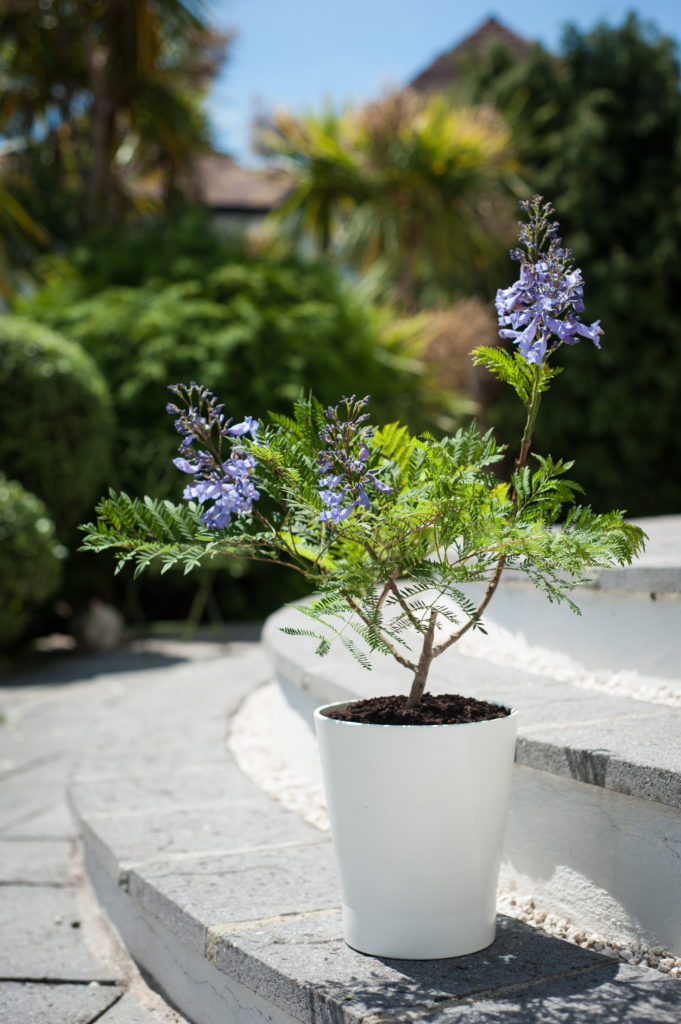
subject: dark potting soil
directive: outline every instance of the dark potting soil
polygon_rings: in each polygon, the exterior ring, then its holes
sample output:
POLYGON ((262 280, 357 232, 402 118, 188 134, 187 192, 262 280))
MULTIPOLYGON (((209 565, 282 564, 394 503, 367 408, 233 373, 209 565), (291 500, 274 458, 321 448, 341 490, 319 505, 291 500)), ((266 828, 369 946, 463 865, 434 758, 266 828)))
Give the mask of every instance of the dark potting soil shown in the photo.
POLYGON ((403 695, 384 696, 355 701, 341 707, 324 712, 327 717, 337 720, 367 724, 406 725, 431 725, 471 723, 506 717, 512 712, 510 708, 454 694, 435 695, 425 694, 419 704, 412 708, 407 708, 407 697, 403 695))

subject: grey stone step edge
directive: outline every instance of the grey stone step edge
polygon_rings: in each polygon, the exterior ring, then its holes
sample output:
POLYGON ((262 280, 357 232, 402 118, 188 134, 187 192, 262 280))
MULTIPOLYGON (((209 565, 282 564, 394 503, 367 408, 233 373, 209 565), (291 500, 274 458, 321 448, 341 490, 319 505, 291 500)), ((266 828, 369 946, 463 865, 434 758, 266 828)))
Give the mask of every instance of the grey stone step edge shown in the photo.
MULTIPOLYGON (((516 763, 681 810, 681 707, 646 702, 561 683, 551 678, 461 655, 453 647, 432 667, 429 688, 432 692, 455 692, 516 707, 520 710, 516 763)), ((300 694, 300 711, 309 718, 311 707, 326 703, 408 691, 410 673, 385 656, 374 657, 372 671, 363 671, 341 645, 336 645, 325 659, 314 656, 314 640, 283 634, 282 627, 305 628, 306 620, 295 607, 284 607, 268 619, 263 632, 263 642, 273 666, 275 677, 289 694, 300 694)))
POLYGON ((660 515, 631 520, 634 524, 640 526, 647 535, 645 550, 631 566, 612 570, 602 570, 594 573, 593 586, 598 589, 609 590, 623 590, 661 594, 667 593, 681 594, 681 515, 660 515))
POLYGON ((226 744, 224 725, 247 694, 270 677, 261 655, 211 663, 209 678, 159 680, 132 694, 95 734, 70 786, 70 801, 80 826, 86 867, 100 903, 149 980, 194 1024, 291 1024, 295 1022, 370 1024, 541 1021, 554 1018, 628 1022, 677 1021, 681 1018, 681 984, 644 969, 628 967, 548 936, 510 918, 499 917, 497 942, 486 951, 453 960, 408 962, 361 956, 342 941, 337 881, 329 839, 272 800, 239 771, 226 744), (139 737, 163 737, 163 752, 139 737))

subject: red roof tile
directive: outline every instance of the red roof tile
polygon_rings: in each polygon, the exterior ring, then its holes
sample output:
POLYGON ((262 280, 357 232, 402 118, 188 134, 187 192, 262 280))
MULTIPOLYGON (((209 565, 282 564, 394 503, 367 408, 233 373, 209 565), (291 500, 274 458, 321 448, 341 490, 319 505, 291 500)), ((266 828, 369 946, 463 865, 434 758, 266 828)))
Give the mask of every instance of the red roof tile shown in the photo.
POLYGON ((522 60, 528 56, 532 44, 499 23, 495 18, 491 17, 472 34, 454 47, 440 56, 409 83, 409 88, 419 92, 444 92, 456 82, 458 65, 462 58, 481 56, 492 44, 503 43, 517 59, 522 60))
POLYGON ((271 169, 251 169, 242 167, 227 155, 214 153, 199 157, 193 169, 193 184, 198 198, 212 209, 226 211, 255 212, 266 212, 280 204, 292 186, 291 178, 283 172, 271 169))

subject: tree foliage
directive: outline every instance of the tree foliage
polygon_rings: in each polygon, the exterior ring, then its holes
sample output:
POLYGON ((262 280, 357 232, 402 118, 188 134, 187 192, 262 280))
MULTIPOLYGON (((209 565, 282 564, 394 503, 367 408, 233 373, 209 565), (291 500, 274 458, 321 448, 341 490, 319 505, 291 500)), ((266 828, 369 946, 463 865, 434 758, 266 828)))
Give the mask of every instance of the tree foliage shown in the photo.
MULTIPOLYGON (((312 388, 326 401, 333 401, 341 390, 352 391, 360 382, 372 394, 377 412, 386 419, 400 417, 418 429, 440 416, 450 424, 459 407, 432 387, 418 353, 420 322, 396 321, 392 311, 376 304, 370 290, 351 285, 323 263, 272 253, 256 255, 214 235, 204 211, 194 209, 168 223, 159 219, 120 230, 103 230, 72 248, 68 257, 53 255, 42 259, 43 287, 32 297, 14 301, 17 310, 57 330, 85 347, 104 375, 112 393, 116 425, 107 483, 132 494, 147 493, 157 499, 178 498, 181 485, 171 463, 175 440, 164 410, 168 398, 167 385, 183 379, 202 379, 221 392, 237 417, 251 407, 284 411, 299 391, 312 388)), ((130 619, 224 617, 239 618, 260 617, 306 591, 294 574, 270 573, 268 565, 248 567, 243 560, 212 562, 228 569, 212 590, 208 572, 186 580, 149 573, 133 585, 127 573, 113 581, 105 561, 79 556, 81 579, 71 566, 67 582, 79 591, 69 598, 76 604, 87 587, 121 603, 130 619)))
POLYGON ((29 267, 40 249, 49 243, 49 234, 32 217, 25 208, 19 197, 25 182, 21 177, 17 181, 15 176, 5 174, 4 178, 0 176, 0 297, 7 300, 20 280, 26 276, 29 267))
POLYGON ((261 137, 261 145, 295 176, 294 190, 278 212, 284 226, 294 235, 307 231, 322 252, 334 248, 353 265, 364 270, 380 257, 388 267, 400 301, 410 310, 418 303, 437 301, 456 293, 487 290, 502 248, 513 230, 506 200, 514 183, 515 166, 507 131, 489 108, 452 107, 439 96, 425 100, 408 92, 400 92, 359 110, 327 111, 298 118, 281 111, 261 137))
POLYGON ((361 380, 380 416, 401 418, 415 427, 423 427, 435 415, 456 412, 456 405, 429 387, 425 368, 418 358, 419 323, 396 320, 392 309, 376 305, 368 293, 345 282, 330 266, 291 255, 253 254, 211 238, 209 226, 198 215, 170 226, 156 225, 121 235, 104 234, 96 245, 79 247, 71 260, 51 260, 45 270, 46 286, 33 297, 16 303, 18 310, 53 327, 84 347, 97 363, 112 392, 117 423, 116 456, 111 483, 117 487, 165 498, 175 476, 169 461, 173 443, 164 412, 167 385, 177 381, 201 379, 221 395, 237 416, 250 407, 283 412, 301 390, 313 389, 323 402, 333 401, 339 390, 351 392, 361 380))
MULTIPOLYGON (((315 626, 287 631, 315 639, 317 654, 324 655, 337 637, 365 668, 371 666, 364 649, 390 655, 414 673, 410 702, 420 700, 431 663, 470 628, 482 628, 481 617, 502 570, 526 574, 552 601, 570 601, 568 594, 593 568, 627 564, 642 547, 643 532, 627 523, 619 511, 600 516, 574 503, 575 487, 564 477, 570 466, 539 458, 535 469, 522 465, 505 486, 488 469, 502 457, 490 432, 482 436, 474 424, 438 441, 430 435, 414 437, 396 423, 375 431, 359 426, 363 418, 340 422, 313 399, 296 401, 293 416, 275 417, 271 425, 262 425, 247 449, 255 462, 260 502, 247 514, 235 514, 225 529, 209 529, 199 506, 192 502, 185 507, 112 493, 97 506, 97 522, 86 525, 84 548, 98 552, 114 549, 120 566, 132 561, 140 573, 159 557, 165 569, 181 564, 188 573, 206 556, 274 562, 300 572, 320 597, 301 608, 315 626), (320 460, 335 443, 347 468, 346 486, 354 489, 353 466, 367 484, 373 472, 385 483, 367 502, 356 502, 349 516, 325 514, 324 480, 320 481, 320 460), (471 599, 465 588, 475 582, 487 586, 482 600, 471 599), (565 509, 569 510, 561 529, 554 529, 565 509)), ((354 399, 341 402, 350 410, 354 399)))
POLYGON ((367 422, 369 397, 345 396, 325 409, 313 396, 296 400, 292 414, 271 413, 267 425, 244 409, 237 423, 209 387, 195 382, 174 384, 168 409, 181 440, 174 466, 191 478, 183 493, 188 509, 113 493, 97 507, 98 521, 85 526, 87 551, 115 550, 120 566, 132 562, 140 573, 160 557, 164 570, 182 564, 187 572, 201 565, 202 556, 274 563, 298 572, 321 596, 302 610, 323 630, 293 630, 317 640, 317 653, 326 654, 330 645, 329 628, 364 665, 370 664, 351 632, 373 650, 389 654, 414 673, 407 707, 421 701, 431 663, 470 629, 477 628, 505 570, 523 572, 552 601, 563 601, 593 568, 628 564, 642 550, 645 535, 618 511, 600 515, 575 503, 580 486, 566 477, 573 463, 529 454, 541 399, 558 374, 552 357, 584 336, 598 346, 600 327, 583 323, 583 283, 570 251, 563 247, 552 204, 538 196, 520 204, 528 219, 519 232, 520 279, 497 295, 496 305, 504 331, 518 346, 513 356, 490 347, 479 349, 475 358, 517 394, 526 416, 518 455, 508 483, 490 471, 503 456, 490 430, 483 435, 475 423, 439 440, 427 433, 417 437, 397 423, 377 430, 367 422), (485 585, 483 595, 473 600, 464 587, 476 583, 485 585))
POLYGON ((60 241, 98 223, 115 223, 136 202, 149 202, 149 197, 168 198, 187 167, 191 156, 207 144, 210 132, 197 100, 220 66, 227 40, 210 30, 200 3, 191 0, 8 0, 0 7, 0 78, 3 88, 0 103, 0 133, 9 143, 9 153, 2 159, 5 171, 25 170, 33 183, 23 198, 29 212, 60 241))
MULTIPOLYGON (((552 416, 540 421, 536 442, 547 450, 576 457, 580 477, 596 507, 625 506, 638 515, 677 511, 681 502, 681 482, 674 468, 681 464, 681 433, 677 428, 681 393, 681 94, 678 63, 672 41, 631 14, 618 29, 602 25, 587 33, 568 27, 558 58, 536 47, 527 63, 518 63, 498 49, 468 75, 469 96, 495 103, 507 119, 531 189, 552 196, 586 281, 588 308, 601 319, 605 333, 598 361, 582 349, 569 354, 575 370, 556 381, 556 402, 552 416)), ((501 412, 508 428, 514 418, 507 405, 501 412)))

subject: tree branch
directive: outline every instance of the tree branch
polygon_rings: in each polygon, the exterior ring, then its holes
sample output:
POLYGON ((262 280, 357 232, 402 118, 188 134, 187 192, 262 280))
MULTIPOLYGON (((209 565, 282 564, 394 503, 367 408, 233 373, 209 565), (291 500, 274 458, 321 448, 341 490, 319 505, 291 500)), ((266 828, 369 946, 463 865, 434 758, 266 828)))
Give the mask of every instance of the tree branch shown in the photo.
POLYGON ((419 633, 423 634, 424 630, 422 623, 417 618, 400 592, 395 580, 391 577, 386 584, 388 588, 395 596, 404 613, 412 625, 419 633))
POLYGON ((400 571, 400 567, 398 566, 395 572, 385 583, 381 591, 377 604, 377 608, 380 610, 384 603, 390 590, 390 585, 394 580, 400 571))
POLYGON ((505 554, 500 557, 493 575, 483 597, 474 614, 459 630, 448 638, 448 639, 432 649, 431 659, 436 658, 462 637, 479 619, 489 603, 498 585, 506 560, 505 554))
MULTIPOLYGON (((411 671, 416 672, 417 668, 416 664, 410 661, 400 653, 397 649, 379 630, 378 634, 380 638, 397 662, 411 671)), ((366 625, 373 629, 374 627, 370 619, 365 615, 357 601, 350 597, 346 597, 347 602, 350 607, 366 625)))

